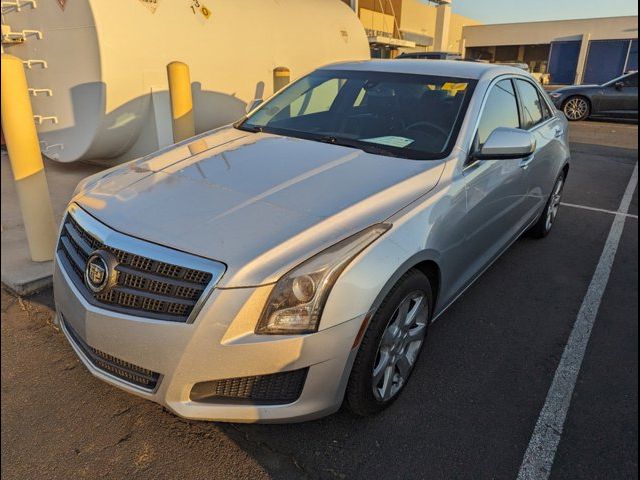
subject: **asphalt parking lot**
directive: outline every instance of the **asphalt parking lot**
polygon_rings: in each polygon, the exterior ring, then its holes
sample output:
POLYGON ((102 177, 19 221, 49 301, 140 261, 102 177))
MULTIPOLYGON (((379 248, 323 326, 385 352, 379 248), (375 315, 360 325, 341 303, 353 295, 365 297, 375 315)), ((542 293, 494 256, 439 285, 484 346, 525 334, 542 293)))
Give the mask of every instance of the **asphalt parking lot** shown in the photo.
POLYGON ((633 190, 624 225, 609 278, 592 284, 615 219, 638 160, 638 125, 588 121, 571 127, 573 161, 564 199, 565 204, 551 237, 541 241, 522 238, 431 328, 423 355, 403 396, 388 410, 373 419, 358 419, 343 411, 316 422, 288 425, 230 425, 185 421, 152 404, 112 388, 93 378, 81 365, 52 322, 52 294, 50 290, 24 300, 2 291, 2 479, 84 478, 181 479, 271 478, 516 479, 554 378, 584 300, 595 290, 602 298, 582 364, 578 363, 579 373, 557 447, 550 479, 638 478, 638 216, 637 190, 633 190))

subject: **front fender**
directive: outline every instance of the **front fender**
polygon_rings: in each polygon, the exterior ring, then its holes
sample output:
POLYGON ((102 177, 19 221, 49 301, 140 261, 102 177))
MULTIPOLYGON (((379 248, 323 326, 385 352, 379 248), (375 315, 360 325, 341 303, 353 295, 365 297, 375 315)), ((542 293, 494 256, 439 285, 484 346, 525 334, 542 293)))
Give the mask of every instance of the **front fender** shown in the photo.
MULTIPOLYGON (((402 275, 415 266, 427 261, 432 262, 438 266, 445 262, 441 252, 446 251, 446 245, 451 240, 447 236, 447 219, 463 213, 465 207, 464 192, 452 192, 449 186, 445 185, 391 218, 392 228, 364 251, 347 267, 335 284, 325 306, 321 322, 320 329, 330 328, 340 323, 370 312, 375 311, 402 275)), ((445 278, 441 285, 449 283, 445 278)))

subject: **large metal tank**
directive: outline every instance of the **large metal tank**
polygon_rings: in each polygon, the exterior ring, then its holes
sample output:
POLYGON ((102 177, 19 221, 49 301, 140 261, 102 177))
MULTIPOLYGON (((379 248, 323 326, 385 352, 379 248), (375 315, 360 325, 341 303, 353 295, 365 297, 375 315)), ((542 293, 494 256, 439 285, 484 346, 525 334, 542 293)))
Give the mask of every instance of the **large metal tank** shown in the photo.
POLYGON ((39 0, 35 1, 3 2, 3 48, 27 62, 27 78, 33 94, 33 101, 43 153, 50 158, 63 162, 91 159, 120 161, 140 156, 171 143, 171 126, 166 74, 166 64, 177 59, 190 65, 197 133, 234 121, 244 114, 247 104, 257 97, 268 96, 273 92, 273 70, 277 67, 288 67, 294 79, 326 63, 369 58, 368 42, 363 28, 353 11, 340 0, 39 0), (7 39, 18 43, 6 44, 7 39))

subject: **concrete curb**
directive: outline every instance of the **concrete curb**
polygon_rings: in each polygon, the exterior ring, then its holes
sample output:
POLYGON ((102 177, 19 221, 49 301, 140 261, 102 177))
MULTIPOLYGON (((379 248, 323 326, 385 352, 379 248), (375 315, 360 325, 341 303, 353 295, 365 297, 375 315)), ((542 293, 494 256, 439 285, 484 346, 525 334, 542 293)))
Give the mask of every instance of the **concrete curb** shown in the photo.
POLYGON ((3 263, 1 274, 2 284, 10 291, 20 296, 29 296, 39 291, 52 287, 53 279, 52 273, 53 269, 53 262, 50 261, 32 265, 28 268, 24 268, 17 272, 12 269, 5 268, 3 263))
POLYGON ((51 274, 49 276, 24 283, 13 283, 7 280, 3 276, 2 281, 3 286, 13 293, 23 297, 32 295, 40 291, 50 288, 53 282, 53 278, 51 274))

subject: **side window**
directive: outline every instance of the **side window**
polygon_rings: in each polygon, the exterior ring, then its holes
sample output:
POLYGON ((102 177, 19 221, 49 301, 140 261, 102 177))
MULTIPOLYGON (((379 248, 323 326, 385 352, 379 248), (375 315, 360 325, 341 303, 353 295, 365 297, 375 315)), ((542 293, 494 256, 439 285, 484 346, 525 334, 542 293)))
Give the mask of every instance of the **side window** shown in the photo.
POLYGON ((543 102, 538 93, 537 88, 530 83, 524 80, 516 80, 521 99, 523 114, 522 129, 531 129, 543 121, 545 117, 543 107, 543 102))
POLYGON ((478 129, 477 141, 480 146, 484 144, 493 131, 500 127, 515 128, 520 128, 519 114, 515 91, 511 80, 502 80, 493 86, 490 92, 481 117, 478 129))
POLYGON ((543 94, 539 92, 538 94, 540 98, 540 103, 542 108, 544 121, 552 117, 553 113, 549 106, 549 105, 542 96, 543 94))

